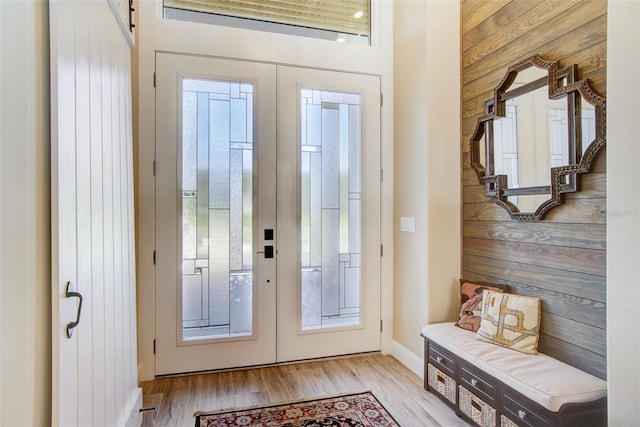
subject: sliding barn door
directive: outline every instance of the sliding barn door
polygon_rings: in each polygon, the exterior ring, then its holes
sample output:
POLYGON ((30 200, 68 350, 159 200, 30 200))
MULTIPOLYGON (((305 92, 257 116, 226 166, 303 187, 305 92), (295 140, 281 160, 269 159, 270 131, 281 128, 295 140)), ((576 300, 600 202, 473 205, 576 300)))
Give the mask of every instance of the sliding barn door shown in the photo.
POLYGON ((52 190, 52 275, 53 285, 52 308, 52 425, 67 426, 108 425, 108 426, 139 425, 140 390, 137 386, 134 231, 132 155, 130 48, 108 2, 103 1, 50 1, 51 62, 52 190))

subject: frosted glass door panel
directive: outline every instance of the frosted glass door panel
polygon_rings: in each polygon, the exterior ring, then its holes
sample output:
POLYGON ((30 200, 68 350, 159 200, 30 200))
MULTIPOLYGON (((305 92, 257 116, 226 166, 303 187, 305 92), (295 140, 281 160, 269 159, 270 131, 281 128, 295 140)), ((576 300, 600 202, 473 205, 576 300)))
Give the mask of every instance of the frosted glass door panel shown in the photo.
POLYGON ((355 94, 307 89, 302 89, 300 98, 301 124, 300 158, 301 242, 302 329, 310 329, 360 324, 360 236, 361 232, 360 203, 360 138, 361 116, 360 94, 355 94))
POLYGON ((251 335, 253 311, 252 297, 253 221, 253 125, 252 121, 253 101, 253 87, 251 83, 194 79, 183 79, 182 84, 182 160, 181 164, 182 216, 181 226, 182 244, 182 322, 184 340, 251 335))

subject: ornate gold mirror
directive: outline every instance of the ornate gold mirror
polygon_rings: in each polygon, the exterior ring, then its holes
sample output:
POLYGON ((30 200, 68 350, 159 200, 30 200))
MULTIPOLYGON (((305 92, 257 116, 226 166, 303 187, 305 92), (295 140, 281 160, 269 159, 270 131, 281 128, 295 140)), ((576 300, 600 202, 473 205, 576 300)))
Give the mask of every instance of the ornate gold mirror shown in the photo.
POLYGON ((576 64, 559 70, 557 62, 543 60, 537 54, 510 67, 502 80, 495 89, 493 98, 485 102, 485 114, 479 118, 470 145, 471 165, 486 188, 486 195, 496 199, 497 203, 508 211, 512 219, 529 220, 540 220, 552 208, 562 203, 562 194, 578 190, 577 180, 580 173, 588 172, 594 156, 606 142, 605 115, 605 99, 594 92, 588 80, 577 80, 578 71, 576 64))

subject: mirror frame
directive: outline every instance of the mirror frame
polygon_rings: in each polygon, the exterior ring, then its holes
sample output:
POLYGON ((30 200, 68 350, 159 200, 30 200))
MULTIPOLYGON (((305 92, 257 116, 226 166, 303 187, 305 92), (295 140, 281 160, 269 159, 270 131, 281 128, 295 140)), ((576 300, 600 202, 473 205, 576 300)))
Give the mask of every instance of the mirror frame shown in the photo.
POLYGON ((547 61, 536 54, 509 67, 501 82, 495 87, 493 98, 485 102, 484 115, 478 118, 476 128, 470 140, 470 162, 481 183, 485 185, 486 196, 496 199, 496 203, 507 211, 513 220, 541 220, 553 208, 563 203, 562 193, 578 191, 577 179, 579 174, 589 171, 593 160, 598 152, 606 144, 606 99, 595 92, 588 79, 578 80, 578 68, 575 64, 559 70, 558 61, 547 61), (568 123, 569 165, 550 168, 550 186, 544 186, 513 188, 508 187, 507 175, 493 175, 493 146, 491 138, 494 118, 506 116, 506 101, 544 86, 548 85, 548 98, 552 100, 567 95, 568 111, 568 123), (583 99, 595 107, 595 140, 587 142, 589 147, 582 151, 581 104, 583 99), (508 196, 548 194, 549 198, 538 206, 534 212, 520 212, 519 208, 508 200, 508 196), (547 70, 547 76, 508 91, 515 80, 518 73, 533 66, 547 70), (484 150, 486 166, 481 163, 480 150, 484 150), (479 145, 484 140, 484 147, 479 145))

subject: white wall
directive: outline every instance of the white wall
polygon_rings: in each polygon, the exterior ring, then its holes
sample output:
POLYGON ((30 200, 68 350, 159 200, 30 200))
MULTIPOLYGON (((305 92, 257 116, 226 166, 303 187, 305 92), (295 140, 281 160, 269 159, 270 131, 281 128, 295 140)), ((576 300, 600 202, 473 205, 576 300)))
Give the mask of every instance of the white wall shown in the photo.
POLYGON ((428 322, 455 320, 460 269, 460 178, 460 2, 399 0, 394 2, 394 201, 394 339, 401 361, 422 375, 423 341, 419 335, 423 325, 428 322), (415 217, 415 233, 400 232, 400 217, 415 217))
POLYGON ((48 4, 44 1, 0 1, 0 286, 0 426, 50 426, 51 384, 51 340, 50 329, 51 315, 50 282, 49 167, 48 4))
POLYGON ((382 166, 385 178, 382 184, 382 242, 385 246, 382 261, 382 316, 385 326, 382 343, 383 351, 388 351, 391 338, 393 236, 392 232, 393 198, 393 175, 392 116, 393 112, 392 59, 393 49, 391 36, 392 2, 380 0, 374 9, 373 26, 376 33, 373 47, 286 35, 162 19, 161 2, 141 1, 139 5, 138 36, 139 104, 137 150, 137 198, 138 216, 137 220, 138 298, 138 326, 139 376, 143 381, 154 377, 153 341, 155 332, 155 272, 152 260, 154 247, 153 178, 152 167, 154 155, 154 102, 153 73, 155 69, 155 51, 178 52, 310 67, 376 74, 381 76, 383 94, 386 101, 382 109, 382 166))
POLYGON ((640 418, 639 398, 640 394, 640 333, 633 323, 640 317, 640 175, 637 168, 640 163, 640 82, 640 2, 615 0, 608 3, 607 70, 607 207, 608 214, 607 241, 607 307, 609 427, 637 425, 640 418))

